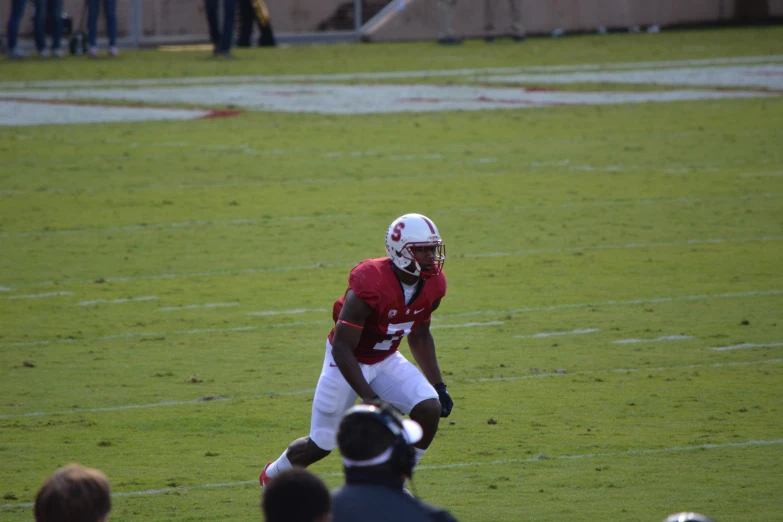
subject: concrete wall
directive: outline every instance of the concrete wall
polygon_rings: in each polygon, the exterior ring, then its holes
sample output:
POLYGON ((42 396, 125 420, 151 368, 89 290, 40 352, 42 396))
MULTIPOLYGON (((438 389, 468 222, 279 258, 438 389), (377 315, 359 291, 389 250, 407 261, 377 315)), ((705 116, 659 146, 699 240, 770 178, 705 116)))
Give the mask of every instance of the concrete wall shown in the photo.
MULTIPOLYGON (((208 34, 203 0, 140 0, 142 8, 143 36, 149 38, 173 36, 197 36, 203 40, 208 34)), ((273 26, 276 32, 289 33, 309 32, 316 31, 317 25, 338 11, 339 6, 352 3, 352 0, 266 0, 272 18, 273 26)), ((130 36, 131 27, 131 0, 117 0, 118 30, 120 37, 130 36)), ((64 9, 74 20, 74 28, 78 24, 84 0, 63 0, 64 9)), ((22 35, 31 36, 33 28, 32 19, 34 11, 32 1, 28 1, 21 31, 22 35)), ((10 8, 10 0, 0 0, 0 34, 5 34, 10 8)), ((98 25, 99 34, 103 34, 105 26, 102 17, 98 25)))
MULTIPOLYGON (((524 24, 530 33, 547 33, 559 27, 567 31, 591 31, 600 26, 617 27, 658 24, 664 25, 693 22, 712 22, 732 19, 736 13, 735 4, 741 7, 740 11, 783 17, 783 0, 515 0, 521 3, 524 24)), ((166 40, 177 41, 207 41, 207 29, 202 0, 139 0, 142 6, 142 37, 149 43, 166 40)), ((391 7, 405 7, 400 9, 388 9, 389 14, 367 29, 364 36, 371 41, 433 40, 436 35, 435 0, 394 0, 391 7)), ((314 32, 321 23, 340 12, 347 16, 352 0, 267 0, 276 34, 314 32)), ((456 35, 469 36, 483 36, 483 0, 459 0, 454 25, 456 35)), ((137 0, 118 0, 118 21, 120 38, 130 37, 131 29, 131 2, 137 0)), ((497 2, 494 24, 497 34, 508 33, 509 15, 508 0, 485 0, 497 2)), ((77 27, 84 0, 64 0, 64 9, 73 19, 77 27)), ((21 35, 28 38, 32 33, 33 2, 28 2, 21 35)), ((0 0, 0 34, 4 34, 10 7, 10 0, 0 0)), ((101 18, 98 33, 103 34, 105 25, 101 18)), ((376 4, 381 0, 364 0, 376 4)))
MULTIPOLYGON (((753 4, 752 13, 766 12, 761 17, 783 15, 783 0, 515 0, 520 3, 524 25, 529 33, 548 33, 558 28, 568 31, 593 31, 602 26, 612 28, 625 28, 633 26, 666 25, 689 23, 729 21, 748 12, 737 13, 735 5, 743 7, 753 4)), ((367 41, 402 41, 435 39, 436 35, 436 0, 396 0, 397 9, 389 9, 384 17, 367 26, 363 36, 367 41)), ((510 30, 510 13, 508 0, 458 0, 453 26, 455 36, 473 37, 484 36, 483 1, 493 1, 497 3, 493 25, 495 29, 494 35, 508 34, 510 30)))

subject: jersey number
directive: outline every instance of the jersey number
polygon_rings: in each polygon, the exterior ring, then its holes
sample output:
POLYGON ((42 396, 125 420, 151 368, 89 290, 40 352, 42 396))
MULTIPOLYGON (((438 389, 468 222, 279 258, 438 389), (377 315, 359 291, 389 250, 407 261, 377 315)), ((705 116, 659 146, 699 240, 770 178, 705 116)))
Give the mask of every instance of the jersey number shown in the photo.
POLYGON ((415 322, 405 322, 407 323, 391 324, 388 325, 386 338, 382 341, 377 343, 372 349, 376 350, 386 351, 390 350, 393 344, 409 334, 414 323, 415 322))

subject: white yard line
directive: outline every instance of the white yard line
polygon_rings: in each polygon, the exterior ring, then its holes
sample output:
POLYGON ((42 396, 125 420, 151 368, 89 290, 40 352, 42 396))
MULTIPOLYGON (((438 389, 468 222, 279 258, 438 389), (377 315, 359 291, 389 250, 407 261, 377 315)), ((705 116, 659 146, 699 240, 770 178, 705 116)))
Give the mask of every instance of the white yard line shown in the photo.
MULTIPOLYGON (((228 397, 204 397, 183 401, 164 401, 153 403, 112 406, 92 408, 81 408, 66 410, 43 412, 33 412, 9 414, 0 414, 0 419, 19 418, 88 413, 107 412, 199 404, 216 401, 220 402, 258 399, 279 396, 299 395, 315 392, 313 388, 283 392, 272 391, 255 395, 228 397)), ((752 361, 730 362, 668 367, 644 368, 622 368, 603 370, 581 371, 566 373, 543 373, 519 376, 465 379, 466 382, 484 382, 518 380, 537 379, 541 378, 616 373, 655 371, 669 371, 688 370, 698 368, 713 368, 739 366, 776 364, 783 362, 783 358, 777 358, 752 361)))
POLYGON ((560 248, 538 249, 525 249, 513 251, 501 252, 469 253, 463 254, 462 257, 469 258, 506 257, 547 253, 559 253, 589 251, 604 250, 650 248, 685 246, 690 245, 707 245, 714 244, 760 242, 777 241, 783 240, 783 236, 763 236, 752 238, 723 238, 691 239, 678 241, 658 242, 646 242, 619 244, 613 244, 589 246, 583 246, 560 248))
MULTIPOLYGON (((292 322, 219 328, 212 328, 185 330, 165 332, 130 332, 92 337, 40 340, 35 341, 0 343, 0 347, 14 347, 59 344, 68 344, 78 342, 88 342, 135 338, 165 338, 166 336, 195 335, 214 333, 243 332, 267 328, 284 328, 298 326, 325 325, 334 325, 333 321, 325 321, 292 322)), ((432 326, 432 328, 463 328, 500 325, 504 323, 500 321, 492 321, 488 322, 482 322, 432 326)))
POLYGON ((461 324, 437 325, 432 325, 429 329, 446 328, 466 328, 488 326, 492 326, 501 325, 505 323, 502 321, 490 321, 488 322, 472 322, 461 324))
MULTIPOLYGON (((417 472, 437 470, 484 466, 500 466, 512 464, 536 464, 543 461, 566 460, 643 456, 695 451, 718 450, 733 448, 745 448, 757 446, 767 446, 783 444, 783 439, 772 439, 770 440, 753 440, 713 444, 705 444, 689 446, 677 446, 665 448, 645 448, 622 451, 563 455, 545 455, 526 458, 463 462, 444 464, 424 464, 416 467, 417 472)), ((112 497, 128 497, 158 495, 203 489, 238 487, 252 485, 258 487, 258 480, 252 480, 202 484, 135 491, 120 492, 112 491, 112 497)), ((0 504, 0 509, 28 508, 33 507, 33 503, 0 504)), ((320 473, 321 477, 343 477, 343 472, 320 473)))
POLYGON ((132 302, 142 302, 158 300, 159 298, 156 296, 140 296, 142 297, 126 298, 120 298, 111 300, 101 299, 85 301, 82 301, 77 304, 80 306, 90 306, 100 304, 120 304, 132 302))
POLYGON ((282 216, 266 218, 255 218, 224 220, 196 220, 184 222, 155 223, 151 224, 127 225, 122 226, 50 230, 43 230, 0 234, 0 238, 25 237, 48 235, 66 235, 86 233, 110 233, 130 231, 146 231, 172 228, 177 229, 204 226, 241 226, 263 224, 274 222, 290 222, 330 220, 358 218, 366 217, 366 214, 355 214, 323 215, 313 214, 315 215, 291 216, 282 216))
MULTIPOLYGON (((66 235, 90 233, 107 233, 145 231, 155 231, 168 228, 179 229, 183 228, 213 226, 242 226, 281 222, 293 222, 331 220, 365 218, 368 214, 344 214, 324 215, 314 214, 297 216, 281 216, 265 218, 246 218, 227 220, 206 220, 202 219, 183 222, 153 223, 121 226, 65 229, 50 229, 33 231, 1 233, 0 238, 32 237, 66 235)), ((518 205, 510 208, 517 211, 582 208, 617 206, 646 206, 676 204, 694 204, 712 202, 728 202, 783 198, 783 194, 773 193, 764 193, 730 197, 696 197, 629 200, 612 200, 588 202, 577 202, 552 205, 518 205)), ((481 211, 498 211, 498 207, 476 207, 472 208, 448 209, 434 210, 433 215, 455 212, 466 213, 481 211)))
MULTIPOLYGON (((660 199, 628 200, 614 200, 587 202, 582 202, 566 203, 555 205, 539 205, 535 206, 521 205, 513 207, 513 210, 532 210, 581 208, 590 207, 623 206, 649 206, 667 204, 692 204, 714 202, 748 201, 762 199, 772 199, 783 198, 783 194, 767 193, 761 194, 745 195, 737 197, 711 197, 695 198, 691 197, 660 199)), ((496 210, 488 206, 485 210, 496 210)))
POLYGON ((755 348, 781 347, 783 347, 783 341, 778 343, 764 343, 762 344, 746 343, 734 345, 718 347, 711 348, 711 350, 716 351, 723 351, 740 349, 755 348))
POLYGON ((778 172, 756 173, 744 173, 739 176, 745 178, 766 177, 779 177, 783 176, 783 170, 778 172))
POLYGON ((555 336, 576 335, 593 333, 600 332, 600 329, 576 329, 578 330, 555 332, 544 332, 528 335, 514 335, 515 338, 543 338, 555 336))
POLYGON ((64 291, 62 292, 55 292, 36 294, 18 295, 8 296, 7 298, 8 300, 29 299, 33 299, 51 297, 64 296, 71 295, 71 292, 64 291))
POLYGON ((198 304, 178 306, 173 306, 161 307, 157 310, 162 311, 175 311, 207 308, 205 309, 219 308, 239 306, 239 303, 235 302, 230 302, 228 303, 214 303, 198 304))
POLYGON ((467 68, 461 69, 344 73, 297 75, 252 75, 228 77, 223 76, 180 78, 163 78, 108 80, 73 80, 0 82, 0 89, 55 88, 78 87, 136 87, 166 85, 187 85, 248 84, 290 82, 347 81, 464 76, 481 76, 489 74, 501 74, 567 72, 627 69, 639 69, 720 65, 763 63, 783 61, 783 55, 767 55, 720 58, 639 62, 582 64, 555 66, 539 66, 492 68, 467 68))
POLYGON ((252 316, 260 316, 264 317, 268 316, 287 315, 292 315, 308 313, 313 312, 326 312, 326 309, 322 308, 315 309, 294 309, 290 310, 268 311, 264 311, 248 312, 247 315, 252 316))
MULTIPOLYGON (((666 242, 647 242, 541 249, 526 249, 504 252, 464 253, 460 256, 464 258, 508 257, 541 254, 552 254, 591 251, 610 250, 620 250, 705 245, 782 241, 783 236, 763 236, 761 237, 692 239, 666 242)), ((339 263, 318 263, 310 265, 288 266, 243 269, 239 270, 224 270, 184 273, 159 274, 132 276, 113 276, 103 278, 103 282, 125 282, 147 280, 159 280, 195 277, 210 277, 226 275, 236 275, 303 270, 344 267, 353 267, 356 263, 337 262, 339 263)), ((49 281, 12 285, 12 288, 20 288, 59 285, 93 284, 95 279, 87 280, 73 280, 49 281)))
POLYGON ((738 293, 706 294, 670 297, 650 298, 645 298, 629 300, 555 305, 547 306, 522 308, 499 310, 485 310, 466 312, 461 312, 450 314, 443 314, 439 315, 440 318, 449 317, 460 317, 480 315, 528 313, 542 311, 548 311, 609 306, 622 306, 642 304, 664 303, 669 302, 706 300, 728 298, 738 298, 760 296, 775 296, 783 294, 783 290, 769 290, 767 291, 755 291, 738 293))
POLYGON ((620 368, 604 370, 596 370, 588 371, 539 373, 535 374, 516 376, 501 376, 485 378, 470 379, 466 379, 467 382, 485 382, 526 380, 552 377, 573 376, 589 375, 613 373, 640 372, 654 371, 659 372, 665 372, 687 370, 698 368, 712 368, 737 366, 774 364, 783 362, 783 358, 778 358, 774 359, 769 359, 753 361, 729 362, 705 364, 697 364, 681 366, 667 367, 635 368, 620 368))
MULTIPOLYGON (((317 263, 309 265, 294 265, 277 267, 261 268, 254 268, 235 270, 222 270, 199 272, 181 273, 159 274, 136 276, 118 276, 102 278, 103 282, 111 283, 114 282, 129 282, 143 280, 164 280, 197 277, 212 277, 226 275, 236 275, 279 272, 344 267, 352 267, 356 265, 356 262, 348 263, 317 263)), ((43 286, 64 285, 94 284, 96 279, 79 280, 50 281, 18 285, 14 288, 37 287, 43 286)))
MULTIPOLYGON (((92 186, 77 188, 56 188, 39 191, 13 191, 15 194, 4 194, 0 191, 0 195, 39 194, 72 194, 78 192, 126 191, 130 192, 193 189, 259 187, 285 185, 298 185, 354 184, 358 181, 354 178, 322 178, 283 179, 228 182, 198 183, 183 183, 172 185, 154 185, 123 187, 96 187, 92 186)), ((472 176, 491 177, 501 177, 508 174, 504 172, 470 172, 466 173, 417 174, 400 176, 377 176, 360 179, 363 182, 389 182, 422 181, 442 179, 447 179, 472 176)))
POLYGON ((695 337, 681 334, 679 335, 673 335, 663 336, 655 338, 649 339, 639 339, 635 338, 627 339, 623 339, 612 341, 613 344, 629 344, 672 341, 687 340, 693 339, 695 337))

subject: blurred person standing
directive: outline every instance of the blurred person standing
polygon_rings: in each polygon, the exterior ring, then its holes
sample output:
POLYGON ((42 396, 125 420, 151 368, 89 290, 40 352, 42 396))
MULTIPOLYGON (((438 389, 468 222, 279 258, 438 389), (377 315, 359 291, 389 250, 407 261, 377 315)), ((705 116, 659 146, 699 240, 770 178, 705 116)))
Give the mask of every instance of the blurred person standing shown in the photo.
POLYGON ((231 57, 231 51, 234 33, 234 29, 236 17, 236 4, 237 0, 222 0, 223 4, 223 17, 222 32, 220 26, 219 5, 221 0, 205 0, 205 7, 207 20, 209 28, 210 39, 213 45, 213 54, 217 57, 231 57))
POLYGON ((455 13, 458 0, 436 0, 436 15, 438 31, 437 38, 437 43, 446 45, 455 44, 461 44, 463 40, 454 36, 452 24, 455 13))
POLYGON ((265 522, 329 522, 331 513, 331 497, 328 489, 320 478, 303 468, 291 468, 280 473, 272 479, 263 491, 261 504, 265 522))
POLYGON ((275 46, 276 44, 267 7, 263 0, 238 0, 239 22, 238 34, 236 43, 237 47, 250 47, 254 24, 258 25, 260 33, 258 44, 260 47, 269 46, 275 46))
POLYGON ((71 464, 58 470, 48 478, 37 494, 34 505, 34 514, 36 522, 106 522, 111 508, 110 486, 107 477, 100 470, 87 468, 77 464, 71 464))
MULTIPOLYGON (((44 21, 45 32, 49 32, 51 37, 51 55, 58 58, 63 58, 65 54, 62 48, 63 18, 62 20, 63 0, 36 0, 36 5, 46 3, 46 13, 44 21)), ((36 28, 36 45, 39 51, 42 56, 48 56, 45 41, 38 41, 37 36, 39 32, 36 28)), ((36 17, 37 15, 38 7, 36 7, 36 17)))
MULTIPOLYGON (((61 48, 62 24, 61 18, 62 8, 62 0, 34 0, 33 4, 35 9, 34 18, 34 29, 36 49, 40 57, 45 58, 53 54, 57 57, 62 58, 64 54, 61 48), (52 38, 51 51, 47 49, 45 37, 47 24, 51 28, 52 38)), ((18 35, 21 23, 23 19, 26 4, 26 0, 11 0, 11 9, 7 25, 8 57, 12 59, 19 59, 24 58, 24 54, 17 48, 18 35)))
POLYGON ((251 0, 237 0, 238 16, 238 34, 236 44, 237 47, 250 47, 253 28, 256 19, 251 0))
MULTIPOLYGON (((518 42, 523 42, 526 38, 526 32, 522 23, 521 8, 521 0, 507 0, 511 15, 511 35, 512 39, 518 42)), ((484 0, 484 19, 485 41, 489 43, 494 40, 494 17, 496 4, 501 0, 484 0)))
POLYGON ((117 45, 117 29, 116 0, 87 0, 88 16, 88 56, 94 58, 98 56, 97 39, 97 24, 100 11, 100 4, 103 3, 107 34, 109 41, 109 56, 116 57, 119 53, 117 45))

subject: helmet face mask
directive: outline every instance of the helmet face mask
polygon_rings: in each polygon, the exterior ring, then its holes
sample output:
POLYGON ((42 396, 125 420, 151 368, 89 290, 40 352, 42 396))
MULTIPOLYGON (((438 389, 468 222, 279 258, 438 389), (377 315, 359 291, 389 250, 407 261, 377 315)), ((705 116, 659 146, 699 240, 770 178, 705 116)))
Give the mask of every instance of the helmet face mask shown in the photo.
POLYGON ((411 275, 425 279, 439 275, 445 261, 445 246, 433 222, 421 214, 407 214, 398 218, 390 225, 386 235, 386 246, 387 254, 397 268, 411 275))

